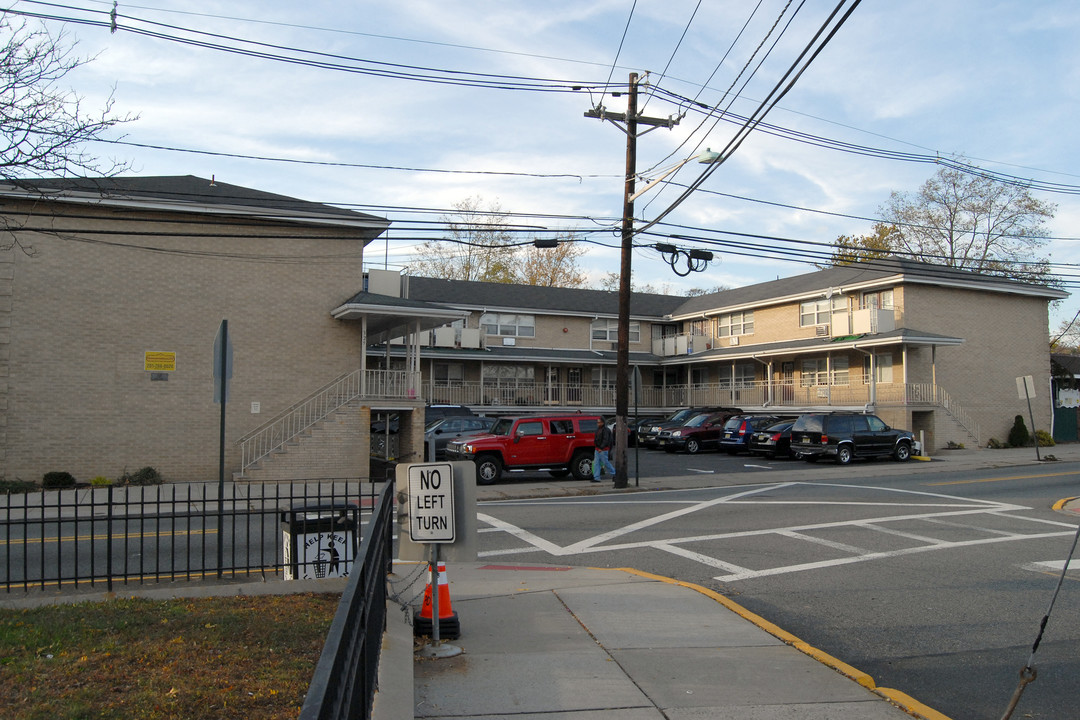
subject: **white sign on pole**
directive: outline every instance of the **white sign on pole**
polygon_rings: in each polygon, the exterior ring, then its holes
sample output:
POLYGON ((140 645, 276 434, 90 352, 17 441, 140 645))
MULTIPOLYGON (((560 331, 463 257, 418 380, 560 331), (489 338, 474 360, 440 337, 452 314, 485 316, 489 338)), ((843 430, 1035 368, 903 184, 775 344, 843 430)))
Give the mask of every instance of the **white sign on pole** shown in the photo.
POLYGON ((453 543, 455 539, 455 530, 453 500, 453 469, 449 463, 412 464, 408 468, 409 496, 410 539, 415 542, 434 543, 453 543))
POLYGON ((1036 397, 1033 376, 1027 375, 1028 376, 1017 377, 1016 382, 1019 399, 1033 399, 1036 397))

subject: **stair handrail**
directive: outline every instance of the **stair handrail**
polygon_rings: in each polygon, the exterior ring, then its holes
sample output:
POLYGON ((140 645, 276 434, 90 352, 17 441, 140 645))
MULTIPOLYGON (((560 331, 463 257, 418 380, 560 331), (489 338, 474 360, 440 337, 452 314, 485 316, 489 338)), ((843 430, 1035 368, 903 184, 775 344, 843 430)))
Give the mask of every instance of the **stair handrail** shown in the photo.
POLYGON ((241 446, 242 461, 241 468, 244 472, 256 462, 281 448, 288 442, 339 408, 359 396, 363 370, 356 370, 341 375, 311 393, 303 399, 294 403, 271 419, 242 437, 236 443, 241 446))

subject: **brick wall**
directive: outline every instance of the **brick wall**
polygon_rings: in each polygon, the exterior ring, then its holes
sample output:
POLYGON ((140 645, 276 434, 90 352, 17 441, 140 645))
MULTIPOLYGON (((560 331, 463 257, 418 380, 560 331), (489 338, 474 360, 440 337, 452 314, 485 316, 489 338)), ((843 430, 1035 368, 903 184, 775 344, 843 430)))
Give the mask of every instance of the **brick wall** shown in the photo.
POLYGON ((227 319, 235 357, 226 419, 227 467, 230 473, 240 466, 236 439, 330 380, 361 365, 359 324, 334 321, 329 312, 362 288, 362 243, 346 229, 235 221, 197 224, 187 216, 121 214, 90 206, 54 220, 56 233, 20 233, 20 242, 33 246, 34 255, 9 250, 4 257, 11 280, 0 280, 0 344, 7 357, 6 426, 1 476, 38 481, 46 471, 66 470, 82 480, 152 465, 168 480, 199 481, 217 478, 220 407, 213 402, 212 349, 222 319, 227 319), (176 352, 176 369, 163 381, 152 381, 142 362, 146 351, 176 352), (139 234, 84 234, 95 229, 139 234))

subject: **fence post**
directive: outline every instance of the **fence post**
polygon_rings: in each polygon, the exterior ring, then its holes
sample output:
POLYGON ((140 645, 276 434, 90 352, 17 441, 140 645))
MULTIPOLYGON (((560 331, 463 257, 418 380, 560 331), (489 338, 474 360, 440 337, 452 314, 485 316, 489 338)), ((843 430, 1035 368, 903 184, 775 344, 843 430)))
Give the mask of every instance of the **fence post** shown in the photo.
POLYGON ((113 590, 113 571, 112 567, 113 547, 113 486, 110 484, 107 489, 106 539, 106 565, 107 589, 110 594, 113 590))

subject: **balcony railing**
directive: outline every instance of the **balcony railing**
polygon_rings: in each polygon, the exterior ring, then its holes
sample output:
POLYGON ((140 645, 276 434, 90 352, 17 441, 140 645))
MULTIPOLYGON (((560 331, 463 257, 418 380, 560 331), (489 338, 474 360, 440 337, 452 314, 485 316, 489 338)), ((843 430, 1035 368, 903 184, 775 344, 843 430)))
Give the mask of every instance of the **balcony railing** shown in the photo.
POLYGON ((279 450, 287 443, 346 404, 358 398, 420 400, 420 375, 414 372, 375 370, 358 370, 339 377, 288 408, 239 440, 242 457, 242 470, 246 470, 261 459, 279 450))

